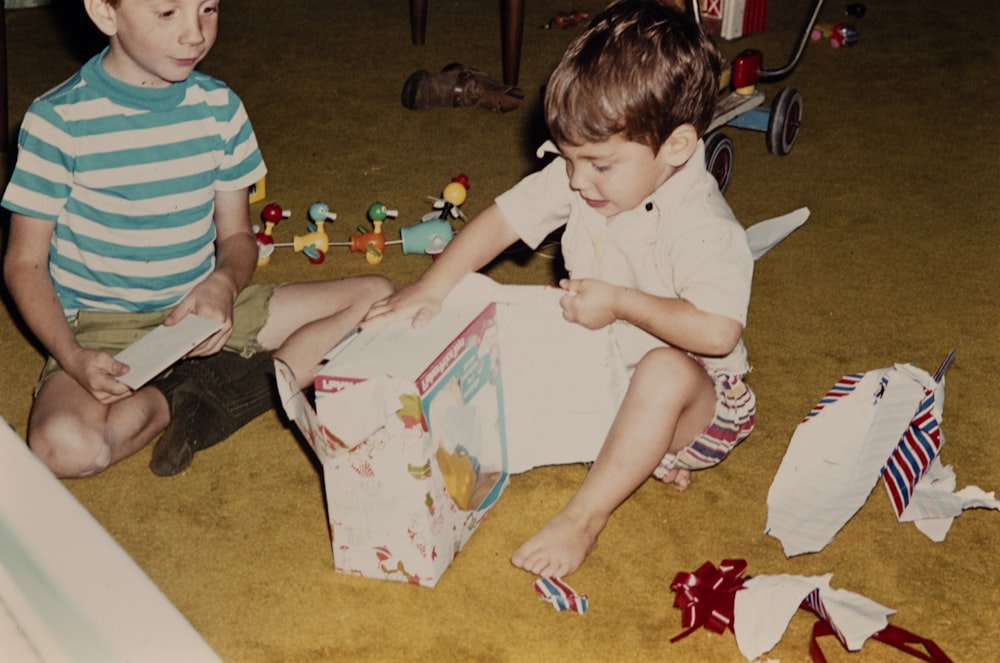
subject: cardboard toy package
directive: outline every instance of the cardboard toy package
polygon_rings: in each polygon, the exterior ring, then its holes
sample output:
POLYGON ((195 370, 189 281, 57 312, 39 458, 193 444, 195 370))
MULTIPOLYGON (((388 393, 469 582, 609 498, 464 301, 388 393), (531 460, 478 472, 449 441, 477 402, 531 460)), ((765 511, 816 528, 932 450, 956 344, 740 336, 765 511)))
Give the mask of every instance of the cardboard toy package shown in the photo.
POLYGON ((466 277, 445 301, 441 312, 424 328, 415 331, 407 321, 356 331, 334 346, 315 381, 315 410, 300 391, 288 366, 276 361, 278 387, 286 413, 297 425, 323 465, 335 569, 340 572, 433 586, 506 488, 509 474, 545 464, 593 461, 616 409, 615 391, 624 384, 606 333, 593 332, 562 320, 557 289, 540 286, 501 286, 479 274, 466 277))

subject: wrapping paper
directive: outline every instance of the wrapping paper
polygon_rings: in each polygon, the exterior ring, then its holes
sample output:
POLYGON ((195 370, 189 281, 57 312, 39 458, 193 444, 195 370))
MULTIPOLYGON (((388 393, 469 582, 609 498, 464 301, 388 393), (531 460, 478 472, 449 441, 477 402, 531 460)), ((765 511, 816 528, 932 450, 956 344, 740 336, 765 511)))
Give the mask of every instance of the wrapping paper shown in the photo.
POLYGON ((786 557, 822 550, 865 502, 880 478, 899 521, 911 521, 934 542, 943 540, 954 518, 967 508, 1000 508, 995 496, 972 485, 956 493, 954 471, 941 465, 939 456, 946 439, 941 428, 945 391, 945 374, 955 355, 952 351, 933 375, 908 364, 843 376, 798 425, 769 491, 767 533, 781 540, 786 557))

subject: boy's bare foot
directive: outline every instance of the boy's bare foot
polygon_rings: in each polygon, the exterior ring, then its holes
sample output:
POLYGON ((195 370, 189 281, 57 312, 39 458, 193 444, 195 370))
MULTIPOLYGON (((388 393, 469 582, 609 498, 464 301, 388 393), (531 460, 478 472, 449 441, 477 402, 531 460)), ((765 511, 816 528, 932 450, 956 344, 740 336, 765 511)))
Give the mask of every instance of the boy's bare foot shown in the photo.
POLYGON ((512 564, 533 574, 546 577, 559 577, 569 575, 579 568, 587 556, 596 546, 598 536, 605 526, 607 518, 580 519, 564 510, 547 523, 541 530, 518 548, 511 557, 512 564))
POLYGON ((689 487, 691 479, 691 473, 689 469, 677 468, 675 467, 667 472, 661 480, 664 483, 668 484, 672 483, 678 491, 683 491, 689 487))

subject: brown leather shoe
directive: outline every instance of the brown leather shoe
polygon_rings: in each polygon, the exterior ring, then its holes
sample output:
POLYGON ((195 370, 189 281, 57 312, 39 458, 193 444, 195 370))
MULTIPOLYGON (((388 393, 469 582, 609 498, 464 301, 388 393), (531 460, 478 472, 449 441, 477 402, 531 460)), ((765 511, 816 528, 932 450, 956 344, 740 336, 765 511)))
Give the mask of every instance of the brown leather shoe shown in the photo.
POLYGON ((412 110, 420 110, 432 107, 445 106, 455 107, 478 106, 497 112, 504 113, 516 110, 524 100, 524 91, 519 87, 505 85, 491 79, 483 72, 465 67, 457 62, 446 66, 440 73, 434 74, 425 70, 419 70, 413 73, 404 84, 401 97, 403 106, 412 110))
POLYGON ((171 409, 171 422, 154 445, 149 466, 153 473, 162 476, 175 475, 189 467, 195 453, 225 440, 247 423, 276 406, 276 400, 272 352, 261 350, 248 359, 225 350, 210 357, 184 360, 167 377, 155 380, 153 385, 165 394, 171 409))

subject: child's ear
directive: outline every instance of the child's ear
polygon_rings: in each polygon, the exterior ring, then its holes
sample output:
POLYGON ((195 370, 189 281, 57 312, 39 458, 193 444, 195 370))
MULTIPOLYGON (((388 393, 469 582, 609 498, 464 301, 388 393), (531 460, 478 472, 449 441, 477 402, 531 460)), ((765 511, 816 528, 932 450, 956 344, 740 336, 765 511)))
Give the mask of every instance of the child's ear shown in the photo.
POLYGON ((117 14, 115 8, 110 4, 109 0, 84 0, 85 9, 90 19, 100 31, 109 37, 117 33, 117 14))
POLYGON ((658 157, 665 159, 668 164, 675 168, 681 167, 689 160, 696 150, 698 142, 698 132, 692 124, 682 124, 673 131, 660 148, 658 157))

